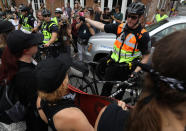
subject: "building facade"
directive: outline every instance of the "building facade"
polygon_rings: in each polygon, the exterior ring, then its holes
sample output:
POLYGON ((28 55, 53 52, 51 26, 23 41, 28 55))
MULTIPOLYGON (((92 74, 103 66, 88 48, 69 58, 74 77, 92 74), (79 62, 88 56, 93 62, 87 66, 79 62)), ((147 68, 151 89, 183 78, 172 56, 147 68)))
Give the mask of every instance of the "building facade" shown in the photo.
MULTIPOLYGON (((126 11, 127 7, 130 3, 135 1, 139 1, 143 2, 146 6, 147 7, 146 16, 148 16, 147 21, 151 21, 153 19, 155 12, 157 8, 161 9, 162 8, 166 8, 168 11, 171 5, 170 6, 170 1, 172 0, 98 0, 100 1, 100 5, 102 10, 105 8, 103 7, 107 7, 111 10, 110 11, 117 5, 118 5, 121 7, 121 11, 124 15, 122 16, 125 16, 126 11)), ((13 1, 16 3, 16 6, 20 6, 18 5, 23 4, 28 5, 30 2, 35 13, 39 8, 43 3, 47 9, 48 9, 53 13, 56 7, 57 8, 61 8, 62 6, 66 6, 68 2, 69 2, 72 9, 74 8, 74 1, 76 0, 4 0, 0 0, 0 5, 3 10, 4 6, 9 4, 13 1)), ((95 0, 79 0, 82 7, 93 7, 94 1, 95 0)))

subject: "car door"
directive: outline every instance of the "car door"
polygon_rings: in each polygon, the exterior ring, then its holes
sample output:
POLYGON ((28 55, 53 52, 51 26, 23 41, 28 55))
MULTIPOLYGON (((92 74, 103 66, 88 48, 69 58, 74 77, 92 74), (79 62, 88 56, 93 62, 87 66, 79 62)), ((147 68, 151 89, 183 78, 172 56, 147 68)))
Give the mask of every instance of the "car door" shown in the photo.
POLYGON ((156 46, 153 44, 156 44, 154 43, 166 36, 177 31, 184 29, 186 29, 186 23, 181 23, 179 24, 178 24, 168 27, 165 29, 160 31, 152 36, 151 37, 152 46, 156 46))

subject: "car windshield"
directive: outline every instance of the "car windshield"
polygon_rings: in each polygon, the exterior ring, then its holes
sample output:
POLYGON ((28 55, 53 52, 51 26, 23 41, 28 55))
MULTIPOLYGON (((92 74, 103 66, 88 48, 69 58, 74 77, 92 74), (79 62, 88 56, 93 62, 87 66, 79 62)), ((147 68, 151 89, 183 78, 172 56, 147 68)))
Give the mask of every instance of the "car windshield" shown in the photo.
POLYGON ((157 28, 166 23, 168 23, 168 20, 163 20, 159 22, 146 27, 146 30, 149 32, 157 28))

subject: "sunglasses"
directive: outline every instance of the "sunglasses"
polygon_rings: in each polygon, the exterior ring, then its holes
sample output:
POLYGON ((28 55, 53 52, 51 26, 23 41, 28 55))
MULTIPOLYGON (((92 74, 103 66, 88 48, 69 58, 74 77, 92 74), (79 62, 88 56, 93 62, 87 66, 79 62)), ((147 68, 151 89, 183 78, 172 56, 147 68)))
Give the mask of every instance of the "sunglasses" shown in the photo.
POLYGON ((50 15, 43 15, 43 17, 50 17, 50 15))
POLYGON ((130 15, 128 15, 127 18, 130 18, 134 20, 138 18, 138 16, 130 15))

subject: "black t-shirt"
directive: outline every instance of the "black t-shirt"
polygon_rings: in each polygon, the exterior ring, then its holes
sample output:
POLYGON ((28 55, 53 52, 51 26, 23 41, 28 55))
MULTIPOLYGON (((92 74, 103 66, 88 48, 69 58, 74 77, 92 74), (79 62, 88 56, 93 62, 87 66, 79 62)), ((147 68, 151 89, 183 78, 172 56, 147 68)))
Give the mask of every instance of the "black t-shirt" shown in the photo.
POLYGON ((82 39, 86 39, 87 40, 92 36, 86 24, 84 22, 80 27, 78 31, 78 37, 82 39))
POLYGON ((28 17, 28 23, 26 24, 28 24, 34 28, 34 23, 35 19, 32 15, 28 15, 28 16, 24 16, 19 19, 19 24, 23 24, 24 23, 24 19, 27 17, 28 17))
MULTIPOLYGON (((139 49, 141 51, 142 55, 149 54, 150 52, 151 46, 150 37, 148 32, 146 32, 142 34, 142 37, 139 41, 139 45, 138 43, 137 49, 139 49)), ((117 35, 117 32, 119 24, 106 24, 104 27, 105 32, 109 33, 113 33, 117 35)), ((129 29, 129 28, 126 24, 126 35, 127 35, 131 32, 137 32, 137 30, 141 30, 143 29, 141 25, 138 26, 137 29, 129 29)))
POLYGON ((128 118, 129 118, 129 112, 127 111, 125 111, 115 103, 114 104, 110 104, 105 110, 102 115, 99 121, 97 130, 100 131, 125 131, 126 126, 128 118))
MULTIPOLYGON (((111 18, 110 14, 103 14, 103 19, 111 19, 111 18)), ((103 20, 102 22, 105 24, 109 24, 111 22, 107 22, 103 20)))
POLYGON ((20 102, 25 105, 26 105, 31 102, 34 106, 37 98, 37 94, 35 78, 34 69, 35 69, 35 65, 31 63, 27 63, 20 61, 17 62, 18 66, 18 72, 15 76, 12 82, 12 84, 15 88, 16 94, 18 94, 20 102), (26 70, 25 70, 20 73, 19 72, 22 68, 26 68, 26 70))

